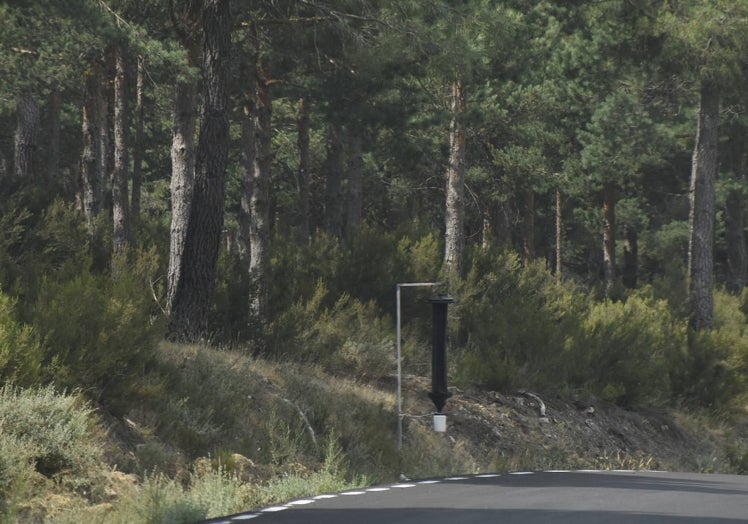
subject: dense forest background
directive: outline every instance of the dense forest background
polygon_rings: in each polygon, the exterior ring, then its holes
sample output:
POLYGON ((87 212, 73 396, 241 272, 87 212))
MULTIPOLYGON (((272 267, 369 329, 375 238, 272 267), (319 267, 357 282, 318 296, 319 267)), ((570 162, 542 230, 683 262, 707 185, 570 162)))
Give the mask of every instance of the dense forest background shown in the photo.
MULTIPOLYGON (((454 2, 278 0, 254 1, 15 0, 0 6, 0 177, 2 181, 0 259, 4 338, 0 371, 8 382, 87 387, 114 405, 146 366, 156 340, 230 344, 255 354, 325 363, 373 374, 390 359, 394 287, 397 282, 440 281, 458 300, 450 326, 456 377, 499 388, 522 384, 591 388, 620 403, 688 399, 710 405, 743 392, 748 345, 744 339, 746 270, 745 217, 748 148, 745 87, 748 8, 740 0, 690 1, 620 0, 579 2, 469 0, 454 2)), ((406 306, 409 363, 418 365, 418 348, 428 340, 428 311, 416 301, 406 306)))
POLYGON ((740 436, 748 392, 748 316, 746 226, 748 146, 748 3, 740 0, 12 0, 0 4, 0 518, 5 522, 191 522, 306 495, 390 479, 482 470, 660 467, 654 457, 680 454, 676 467, 737 473, 748 472, 748 449, 740 436), (431 293, 449 294, 449 378, 454 397, 457 438, 436 436, 425 423, 428 401, 417 395, 430 371, 431 293), (395 409, 395 284, 440 282, 437 288, 402 288, 402 358, 408 418, 395 409), (660 450, 631 448, 631 409, 657 415, 660 450), (597 445, 586 431, 594 410, 623 416, 597 445), (542 395, 559 414, 540 422, 515 410, 542 395), (691 422, 691 434, 719 441, 710 451, 664 418, 670 411, 691 422), (404 447, 395 447, 395 416, 405 425, 404 447), (500 432, 495 421, 517 423, 500 432))

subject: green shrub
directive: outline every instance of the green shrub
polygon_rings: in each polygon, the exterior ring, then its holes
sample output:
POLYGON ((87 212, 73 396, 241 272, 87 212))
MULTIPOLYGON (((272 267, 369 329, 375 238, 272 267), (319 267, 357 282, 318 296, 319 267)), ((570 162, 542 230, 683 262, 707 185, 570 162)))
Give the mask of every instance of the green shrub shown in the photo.
POLYGON ((0 434, 18 439, 26 445, 31 453, 30 459, 34 462, 36 469, 45 474, 51 475, 64 470, 71 470, 84 474, 100 461, 102 452, 96 431, 96 422, 92 410, 81 398, 79 394, 60 394, 50 387, 37 390, 23 390, 9 385, 0 389, 0 434))
POLYGON ((605 301, 591 304, 582 324, 581 334, 568 344, 567 358, 576 364, 580 372, 575 378, 576 386, 583 386, 610 401, 623 405, 662 403, 672 398, 671 374, 675 372, 685 347, 686 335, 683 323, 673 317, 666 302, 633 296, 622 302, 605 301))
POLYGON ((29 326, 22 324, 17 321, 15 309, 16 301, 0 292, 0 382, 9 382, 24 386, 34 385, 40 379, 41 363, 43 356, 43 350, 35 331, 29 326))
POLYGON ((365 476, 346 481, 346 470, 343 464, 343 453, 342 449, 334 437, 330 437, 327 442, 324 459, 321 467, 316 471, 291 474, 272 481, 266 485, 252 491, 249 503, 250 508, 263 507, 288 501, 293 499, 349 489, 368 484, 365 476))
POLYGON ((574 291, 570 286, 557 284, 553 276, 538 264, 523 268, 515 253, 477 253, 469 277, 453 291, 459 302, 453 307, 452 324, 458 338, 457 376, 461 381, 478 383, 496 389, 509 389, 519 384, 529 387, 552 387, 567 383, 573 370, 565 355, 566 341, 578 332, 587 297, 574 291))
POLYGON ((355 464, 357 473, 377 478, 394 476, 398 473, 397 454, 393 423, 395 416, 393 398, 371 388, 362 388, 346 380, 330 381, 327 374, 315 376, 294 366, 284 379, 288 398, 299 408, 294 420, 304 423, 293 426, 294 432, 289 435, 305 446, 298 445, 296 449, 305 449, 308 454, 310 437, 306 429, 306 423, 318 433, 329 436, 333 431, 336 441, 350 464, 355 464), (304 413, 305 420, 301 420, 300 413, 304 413))
POLYGON ((27 209, 19 208, 12 204, 4 201, 0 203, 0 229, 3 233, 0 237, 0 287, 7 290, 16 287, 16 281, 23 272, 23 265, 19 255, 22 245, 26 239, 32 215, 27 209))
POLYGON ((748 319, 741 308, 741 299, 730 295, 723 291, 717 291, 715 295, 715 326, 713 330, 688 331, 688 349, 684 357, 681 372, 677 375, 675 387, 677 395, 690 403, 719 410, 728 407, 746 391, 748 384, 745 379, 748 374, 748 319))
POLYGON ((162 323, 152 316, 153 303, 143 274, 135 271, 121 271, 116 279, 109 276, 93 274, 86 271, 71 280, 60 282, 48 282, 41 289, 34 308, 34 326, 43 338, 47 353, 45 364, 55 382, 63 387, 75 387, 90 388, 114 409, 118 402, 125 402, 131 383, 143 373, 144 365, 151 359, 156 343, 163 334, 162 323))
MULTIPOLYGON (((344 471, 341 467, 341 450, 332 438, 327 447, 323 464, 315 471, 293 472, 275 480, 261 484, 245 484, 237 477, 221 467, 199 471, 192 471, 184 480, 177 480, 161 474, 147 476, 141 486, 131 488, 123 493, 110 511, 97 517, 96 521, 105 524, 187 524, 202 520, 285 502, 294 498, 338 491, 364 484, 366 479, 357 479, 352 482, 345 480, 344 471)), ((71 523, 90 520, 89 513, 79 509, 65 513, 53 522, 71 523)))
POLYGON ((394 364, 394 349, 391 319, 381 316, 374 302, 363 303, 346 295, 339 297, 332 307, 323 307, 329 294, 321 281, 310 300, 297 302, 270 325, 268 331, 271 351, 274 355, 323 365, 332 370, 349 371, 359 374, 378 376, 389 372, 394 364))
POLYGON ((621 301, 596 301, 593 296, 578 291, 570 284, 558 284, 553 276, 539 263, 524 268, 516 255, 485 252, 476 254, 469 277, 456 289, 459 299, 454 316, 460 350, 457 358, 456 375, 461 381, 478 383, 494 389, 506 390, 519 386, 546 389, 583 388, 618 404, 630 405, 667 402, 673 398, 673 381, 677 382, 685 364, 686 333, 684 323, 673 315, 666 301, 647 298, 645 291, 621 301))
POLYGON ((0 522, 11 522, 15 515, 16 505, 23 501, 29 494, 34 473, 34 462, 35 448, 31 442, 18 435, 7 433, 0 428, 0 522))
MULTIPOLYGON (((113 511, 100 520, 104 523, 119 524, 189 524, 208 518, 207 509, 190 498, 183 485, 179 482, 159 474, 145 479, 140 487, 136 490, 132 490, 123 496, 113 511)), ((76 519, 68 519, 72 522, 76 519)))
MULTIPOLYGON (((254 398, 265 385, 252 368, 252 358, 243 353, 235 354, 202 346, 186 346, 163 342, 157 348, 158 364, 156 369, 162 382, 155 390, 141 392, 141 404, 152 413, 144 423, 153 428, 162 439, 177 446, 191 458, 212 453, 223 447, 235 447, 238 440, 252 442, 255 433, 259 432, 267 421, 266 416, 256 412, 258 407, 254 398)), ((237 451, 246 454, 255 449, 248 444, 246 450, 242 444, 237 451)), ((148 460, 158 466, 157 455, 148 460)))
MULTIPOLYGON (((278 237, 273 239, 271 258, 272 276, 270 280, 269 303, 272 309, 270 313, 272 318, 293 307, 297 303, 310 301, 317 293, 320 282, 332 282, 337 274, 340 261, 342 257, 342 247, 339 241, 327 235, 321 234, 314 236, 309 243, 301 243, 278 237)), ((330 302, 323 305, 330 306, 330 302)))
POLYGON ((374 301, 381 307, 389 307, 393 299, 395 282, 426 281, 436 279, 441 265, 441 243, 435 235, 401 235, 365 224, 353 241, 347 244, 325 234, 315 235, 309 243, 300 243, 292 239, 279 237, 274 239, 272 245, 272 257, 271 300, 273 317, 290 308, 298 301, 306 302, 314 297, 319 282, 323 282, 329 294, 321 305, 332 308, 337 297, 347 295, 362 302, 374 301))
POLYGON ((18 505, 36 496, 40 485, 40 474, 61 483, 64 477, 73 478, 76 488, 82 492, 92 492, 100 483, 100 466, 103 456, 103 435, 99 431, 92 409, 76 394, 59 394, 50 387, 42 389, 23 389, 6 385, 0 389, 0 515, 12 522, 18 515, 18 505))

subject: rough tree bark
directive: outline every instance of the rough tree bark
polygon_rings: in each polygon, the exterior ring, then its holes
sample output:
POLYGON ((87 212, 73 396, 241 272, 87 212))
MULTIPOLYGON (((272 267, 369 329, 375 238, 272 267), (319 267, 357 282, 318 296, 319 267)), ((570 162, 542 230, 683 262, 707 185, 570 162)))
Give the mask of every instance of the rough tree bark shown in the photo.
MULTIPOLYGON (((96 199, 99 204, 100 211, 103 211, 107 202, 105 196, 109 181, 109 174, 110 157, 112 152, 110 147, 109 96, 108 82, 102 80, 98 87, 99 93, 97 97, 96 118, 97 123, 96 127, 98 147, 98 155, 97 160, 99 164, 97 171, 98 180, 95 187, 97 195, 96 199)), ((106 77, 106 67, 100 72, 99 81, 106 77)))
POLYGON ((32 95, 25 93, 17 97, 16 102, 17 124, 15 135, 15 175, 20 178, 24 179, 35 175, 34 168, 34 156, 37 148, 38 134, 40 119, 40 110, 38 102, 32 95))
POLYGON ((254 167, 256 155, 254 112, 255 112, 256 81, 252 75, 249 88, 245 93, 243 112, 241 120, 241 148, 242 170, 240 206, 238 217, 239 232, 238 239, 238 253, 244 269, 249 274, 250 260, 251 198, 253 189, 254 167))
POLYGON ((336 238, 342 238, 342 188, 343 166, 343 148, 340 136, 341 132, 340 127, 334 123, 330 123, 327 128, 325 169, 326 187, 325 212, 325 230, 336 238))
POLYGON ((462 261, 465 242, 464 233, 464 170, 466 141, 464 126, 462 121, 466 108, 466 98, 460 73, 456 71, 456 76, 452 84, 450 104, 451 119, 449 131, 449 157, 446 176, 445 243, 444 270, 448 274, 462 275, 462 261))
POLYGON ((270 86, 271 77, 268 64, 260 58, 256 78, 256 95, 253 115, 255 139, 255 153, 252 174, 250 205, 250 227, 249 231, 250 247, 249 274, 250 284, 249 310, 251 326, 262 326, 267 319, 269 267, 270 263, 269 252, 270 232, 269 193, 270 169, 272 158, 272 131, 271 127, 272 115, 272 98, 270 86))
POLYGON ((208 315, 215 285, 215 276, 223 226, 225 198, 225 182, 229 137, 229 113, 228 83, 231 19, 228 0, 204 0, 202 7, 203 32, 204 36, 203 61, 204 102, 195 169, 195 178, 182 260, 182 269, 172 305, 170 331, 174 338, 195 342, 206 336, 208 315))
MULTIPOLYGON (((726 198, 725 215, 727 262, 726 288, 729 293, 739 295, 745 287, 748 269, 748 255, 746 247, 745 230, 745 210, 743 196, 737 188, 731 188, 726 198)), ((742 151, 736 163, 736 174, 741 186, 745 185, 746 171, 746 165, 748 161, 748 154, 742 151)))
POLYGON ((195 138, 197 91, 196 86, 190 82, 179 82, 175 89, 172 145, 171 149, 172 171, 170 187, 171 198, 170 250, 167 283, 167 311, 171 311, 178 283, 181 279, 183 258, 195 172, 195 138))
POLYGON ((622 275, 622 281, 625 287, 629 289, 636 289, 638 281, 638 237, 637 230, 632 226, 628 225, 624 225, 623 234, 624 250, 623 255, 624 257, 622 275))
MULTIPOLYGON (((182 265, 195 173, 195 138, 197 103, 197 80, 187 77, 178 80, 175 86, 171 154, 172 169, 170 185, 171 204, 170 246, 167 280, 166 310, 171 314, 178 285, 182 277, 182 265)), ((180 5, 183 11, 176 12, 173 3, 169 5, 172 22, 185 52, 186 65, 191 68, 199 66, 202 31, 200 27, 200 0, 194 0, 180 5)))
POLYGON ((98 127, 99 103, 99 75, 97 69, 93 68, 86 72, 84 82, 84 96, 82 112, 82 132, 83 146, 80 165, 81 193, 81 203, 89 231, 93 233, 94 220, 100 210, 100 204, 98 187, 103 176, 100 172, 101 164, 98 158, 101 156, 98 127))
POLYGON ((523 244, 523 262, 526 267, 535 259, 535 241, 534 237, 535 225, 535 193, 531 188, 525 191, 525 198, 523 244))
POLYGON ((46 174, 48 182, 62 187, 59 174, 59 168, 61 149, 61 123, 62 101, 62 95, 59 89, 53 88, 50 93, 49 98, 49 125, 50 129, 49 146, 49 156, 47 160, 47 170, 46 174))
POLYGON ((689 319, 691 327, 697 330, 713 328, 714 318, 713 279, 713 256, 715 209, 715 187, 716 183, 719 112, 719 92, 717 86, 702 79, 695 144, 692 159, 692 169, 690 187, 690 205, 689 220, 690 232, 688 258, 688 287, 689 319))
POLYGON ((300 234, 305 243, 309 241, 311 233, 310 217, 310 128, 308 110, 308 100, 303 96, 298 103, 297 132, 298 133, 297 142, 299 153, 298 180, 298 191, 300 220, 299 222, 300 234))
POLYGON ((559 284, 562 280, 562 251, 563 233, 562 192, 558 186, 555 191, 555 242, 556 246, 555 259, 555 268, 556 280, 559 284))
POLYGON ((362 137, 354 132, 350 139, 350 153, 348 171, 347 202, 346 225, 346 237, 349 242, 357 235, 360 229, 362 221, 363 168, 364 170, 362 137))
POLYGON ((612 183, 606 183, 603 188, 603 255, 604 275, 605 295, 609 297, 615 284, 616 274, 616 257, 615 218, 615 208, 616 204, 615 189, 612 183))
POLYGON ((136 90, 134 118, 135 122, 133 149, 132 185, 131 196, 131 219, 133 223, 137 222, 140 213, 141 205, 142 169, 143 164, 144 132, 144 95, 145 73, 145 58, 142 56, 138 56, 137 65, 136 90))
POLYGON ((127 86, 126 66, 124 46, 118 42, 113 49, 115 65, 114 88, 114 117, 113 124, 114 146, 114 159, 112 176, 113 234, 113 255, 119 255, 124 254, 130 241, 130 230, 128 189, 129 167, 128 149, 127 86))

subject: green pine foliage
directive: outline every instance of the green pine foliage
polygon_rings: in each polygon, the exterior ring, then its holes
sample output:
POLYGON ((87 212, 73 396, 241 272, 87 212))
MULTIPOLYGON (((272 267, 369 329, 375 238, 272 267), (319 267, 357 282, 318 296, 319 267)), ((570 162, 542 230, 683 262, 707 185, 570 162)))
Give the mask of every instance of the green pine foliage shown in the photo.
POLYGON ((689 333, 683 318, 672 311, 667 301, 653 298, 650 291, 643 290, 618 301, 598 301, 573 285, 556 283, 552 275, 538 265, 523 268, 514 254, 505 254, 497 257, 477 257, 477 264, 489 263, 481 268, 476 266, 459 293, 460 301, 454 314, 457 351, 455 376, 463 383, 476 383, 502 392, 518 388, 535 388, 543 390, 582 390, 623 406, 659 405, 682 402, 722 409, 745 393, 746 355, 746 319, 740 308, 740 300, 725 293, 717 293, 718 328, 707 333, 689 333))
POLYGON ((459 358, 462 363, 458 375, 468 382, 476 382, 498 390, 509 390, 520 385, 550 387, 567 383, 576 371, 577 362, 567 356, 566 341, 578 333, 587 298, 569 286, 556 286, 554 277, 537 263, 524 270, 517 256, 512 253, 486 253, 476 255, 473 267, 464 287, 455 292, 459 299, 457 317, 463 348, 459 358))
POLYGON ((387 374, 392 368, 394 349, 391 333, 391 319, 382 316, 373 302, 365 302, 343 295, 330 307, 323 306, 329 294, 321 280, 314 295, 307 301, 299 301, 276 319, 268 328, 268 338, 277 357, 323 365, 331 369, 375 376, 387 374))
POLYGON ((581 324, 581 332, 576 339, 568 340, 569 353, 578 374, 570 385, 574 387, 585 387, 609 401, 628 406, 666 403, 673 398, 671 374, 678 374, 686 345, 685 327, 670 312, 666 302, 634 295, 621 302, 606 301, 591 305, 581 324))
MULTIPOLYGON (((205 347, 163 344, 170 214, 169 174, 174 82, 200 79, 199 67, 189 65, 175 28, 195 32, 160 0, 20 0, 0 5, 0 328, 0 509, 7 521, 22 520, 18 504, 71 471, 83 478, 77 492, 88 493, 100 454, 92 410, 145 421, 147 440, 120 462, 141 477, 141 489, 123 494, 121 509, 103 511, 112 522, 188 522, 238 509, 231 501, 259 505, 356 481, 344 468, 349 462, 368 475, 393 476, 401 465, 387 425, 394 408, 384 400, 365 401, 329 376, 387 383, 395 369, 394 307, 396 283, 441 281, 449 84, 458 74, 467 92, 465 188, 466 275, 435 289, 408 290, 402 303, 404 372, 421 377, 429 374, 430 292, 448 292, 458 300, 450 309, 450 378, 462 387, 590 395, 627 407, 688 406, 724 415, 744 407, 748 392, 748 298, 715 290, 715 328, 697 332, 687 329, 688 185, 699 83, 717 81, 723 94, 719 146, 721 192, 716 202, 715 274, 719 283, 734 264, 728 247, 746 228, 724 226, 728 193, 745 209, 745 57, 748 11, 739 0, 665 2, 437 1, 235 2, 232 7, 231 101, 244 99, 257 53, 273 100, 268 297, 267 318, 249 325, 248 309, 253 293, 246 260, 236 250, 222 249, 205 347), (101 211, 88 225, 82 212, 81 163, 82 80, 87 73, 101 71, 101 99, 110 99, 109 47, 116 41, 126 45, 129 107, 134 108, 136 58, 145 65, 141 214, 133 224, 131 251, 113 261, 110 187, 100 188, 101 211), (326 129, 331 123, 341 128, 344 154, 340 201, 343 210, 353 185, 347 170, 362 165, 362 226, 341 239, 325 232, 327 188, 326 129), (637 289, 624 289, 622 278, 604 300, 601 295, 602 187, 615 188, 617 271, 631 268, 622 241, 624 230, 638 234, 637 289), (41 109, 35 135, 25 142, 33 168, 27 181, 15 176, 15 136, 20 127, 19 95, 31 96, 41 109), (286 476, 274 485, 250 486, 236 478, 229 459, 236 450, 286 476), (297 119, 300 97, 308 103, 310 154, 307 170, 310 217, 302 217, 297 119), (285 371, 268 380, 257 370, 263 357, 285 371), (561 196, 561 246, 556 246, 556 189, 561 196), (546 268, 561 249, 563 282, 546 268), (516 251, 528 240, 538 261, 522 261, 516 251), (350 158, 350 136, 363 140, 362 159, 350 158), (211 471, 191 469, 191 460, 210 455, 211 471), (61 132, 58 158, 52 158, 55 130, 61 132), (62 96, 56 122, 52 93, 62 96), (236 354, 214 350, 225 342, 236 354)), ((469 454, 414 426, 405 466, 423 474, 471 468, 469 454)), ((243 192, 238 106, 230 108, 231 134, 224 223, 227 239, 234 239, 243 192)), ((108 186, 112 160, 102 151, 100 183, 108 186)), ((746 471, 745 449, 729 454, 735 470, 746 471)))
POLYGON ((156 343, 163 335, 163 320, 155 314, 146 271, 133 270, 121 271, 115 280, 109 275, 98 275, 86 270, 71 279, 60 282, 48 281, 42 285, 33 307, 33 323, 43 341, 45 349, 44 366, 51 379, 62 387, 82 387, 88 389, 114 409, 126 400, 132 382, 142 374, 152 356, 156 343))
POLYGON ((27 386, 36 385, 42 376, 42 362, 44 351, 37 334, 31 326, 18 322, 16 311, 16 300, 0 292, 0 382, 27 386))

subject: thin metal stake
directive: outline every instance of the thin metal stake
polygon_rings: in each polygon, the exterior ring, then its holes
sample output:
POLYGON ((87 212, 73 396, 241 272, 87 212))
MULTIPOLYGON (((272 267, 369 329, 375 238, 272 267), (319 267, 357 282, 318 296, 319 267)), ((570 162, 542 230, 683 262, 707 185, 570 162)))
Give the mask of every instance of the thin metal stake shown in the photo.
POLYGON ((402 408, 402 368, 401 345, 401 287, 431 287, 441 285, 441 282, 434 282, 430 283, 398 283, 396 286, 396 336, 397 358, 397 449, 402 450, 403 431, 402 424, 403 417, 402 408))

